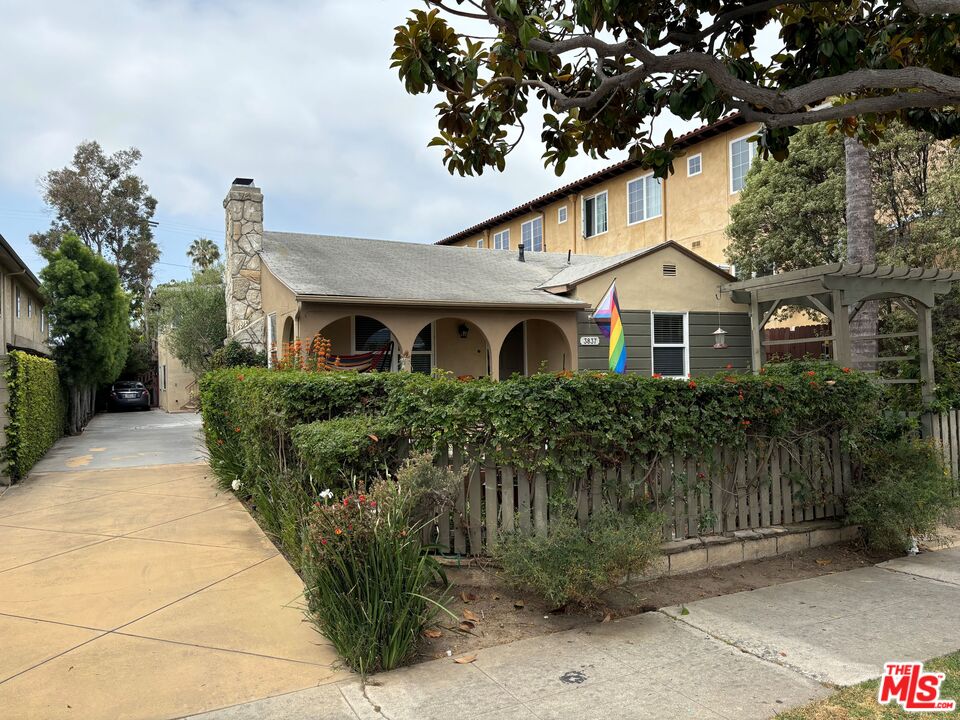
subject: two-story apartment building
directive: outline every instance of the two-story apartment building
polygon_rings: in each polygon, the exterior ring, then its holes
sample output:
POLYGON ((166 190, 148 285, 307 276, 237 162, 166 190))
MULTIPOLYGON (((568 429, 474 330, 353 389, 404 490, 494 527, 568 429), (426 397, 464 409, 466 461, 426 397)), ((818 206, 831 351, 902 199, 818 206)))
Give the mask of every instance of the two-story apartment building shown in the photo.
POLYGON ((515 251, 522 242, 526 250, 607 256, 637 250, 672 241, 729 270, 724 252, 726 245, 725 228, 729 222, 728 210, 736 201, 756 153, 756 144, 747 141, 760 127, 734 114, 676 138, 673 148, 682 154, 674 163, 674 173, 661 181, 637 160, 627 160, 580 179, 441 240, 436 244, 515 251))
POLYGON ((47 342, 50 332, 40 290, 40 281, 4 238, 0 234, 0 358, 10 350, 19 349, 45 355, 51 354, 47 342))

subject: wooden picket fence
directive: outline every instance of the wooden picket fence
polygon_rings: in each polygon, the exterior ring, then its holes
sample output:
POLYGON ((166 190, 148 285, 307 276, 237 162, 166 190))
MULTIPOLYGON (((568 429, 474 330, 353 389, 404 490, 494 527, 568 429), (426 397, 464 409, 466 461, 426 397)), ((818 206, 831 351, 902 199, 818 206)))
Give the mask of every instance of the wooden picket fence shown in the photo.
POLYGON ((922 437, 932 439, 941 449, 945 465, 949 470, 954 480, 960 482, 960 412, 956 408, 940 413, 926 413, 920 417, 920 428, 922 437))
POLYGON ((577 519, 582 523, 602 504, 622 510, 639 502, 664 514, 663 535, 665 540, 731 532, 841 516, 841 500, 850 481, 850 462, 841 448, 838 434, 811 437, 795 445, 752 439, 744 449, 717 448, 709 458, 647 456, 639 462, 592 468, 582 477, 565 481, 509 466, 499 466, 465 449, 453 449, 450 454, 453 468, 464 476, 453 510, 440 516, 436 524, 424 529, 424 542, 436 545, 443 554, 485 555, 504 533, 546 534, 551 518, 551 496, 560 491, 575 499, 577 519))

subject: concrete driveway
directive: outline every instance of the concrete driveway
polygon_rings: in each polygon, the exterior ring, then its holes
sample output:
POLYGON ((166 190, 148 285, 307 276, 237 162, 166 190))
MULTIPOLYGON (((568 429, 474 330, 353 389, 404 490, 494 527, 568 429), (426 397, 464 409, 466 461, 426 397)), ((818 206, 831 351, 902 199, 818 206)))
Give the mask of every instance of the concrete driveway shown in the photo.
POLYGON ((219 490, 205 463, 200 462, 199 419, 194 415, 171 415, 156 411, 97 416, 81 436, 61 440, 23 483, 5 490, 0 502, 0 717, 19 720, 63 718, 173 718, 324 684, 347 676, 336 669, 337 655, 303 617, 300 580, 234 496, 219 490))

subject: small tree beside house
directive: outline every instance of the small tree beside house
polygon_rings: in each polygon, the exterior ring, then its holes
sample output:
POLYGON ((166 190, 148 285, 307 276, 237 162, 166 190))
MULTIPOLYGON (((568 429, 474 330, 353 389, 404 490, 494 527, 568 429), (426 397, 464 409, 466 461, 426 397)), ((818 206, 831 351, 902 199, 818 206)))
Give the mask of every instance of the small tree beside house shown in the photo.
POLYGON ((78 433, 95 411, 95 396, 98 385, 113 382, 124 368, 129 342, 129 299, 121 288, 116 268, 84 245, 76 235, 67 234, 56 249, 42 252, 47 265, 40 273, 43 290, 47 297, 54 357, 69 388, 70 405, 66 429, 71 433, 78 433))

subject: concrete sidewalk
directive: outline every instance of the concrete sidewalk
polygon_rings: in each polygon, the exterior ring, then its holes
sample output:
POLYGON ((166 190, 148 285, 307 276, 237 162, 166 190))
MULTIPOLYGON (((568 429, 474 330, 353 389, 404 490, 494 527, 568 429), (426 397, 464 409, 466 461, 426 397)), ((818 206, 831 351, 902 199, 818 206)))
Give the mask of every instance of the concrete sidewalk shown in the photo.
POLYGON ((232 494, 219 491, 206 463, 196 463, 198 424, 195 417, 152 412, 97 416, 83 435, 61 441, 26 481, 0 492, 0 716, 6 720, 173 718, 332 682, 349 676, 338 669, 336 652, 302 615, 302 582, 232 494))
POLYGON ((447 658, 372 677, 364 690, 355 679, 197 716, 196 720, 441 720, 585 720, 697 718, 742 720, 770 718, 787 709, 830 694, 832 684, 848 684, 880 675, 884 660, 928 658, 960 649, 960 548, 891 561, 878 567, 855 570, 691 603, 684 612, 676 608, 482 650, 473 663, 460 665, 447 658))

